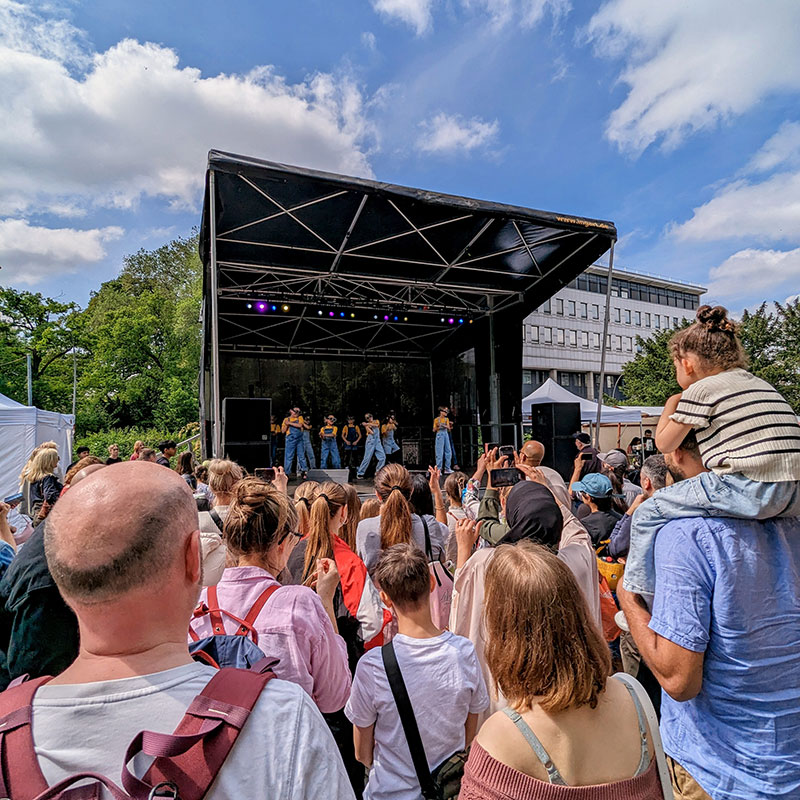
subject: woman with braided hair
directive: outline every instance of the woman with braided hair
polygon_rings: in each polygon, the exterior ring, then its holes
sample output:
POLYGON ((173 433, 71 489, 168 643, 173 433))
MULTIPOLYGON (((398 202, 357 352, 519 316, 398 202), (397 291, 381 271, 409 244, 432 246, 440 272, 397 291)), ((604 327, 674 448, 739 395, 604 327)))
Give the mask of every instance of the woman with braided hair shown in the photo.
MULTIPOLYGON (((288 497, 272 485, 254 478, 245 478, 236 484, 224 524, 224 535, 228 549, 238 566, 226 568, 217 586, 202 590, 200 604, 224 610, 221 616, 226 633, 235 634, 239 626, 229 615, 244 620, 268 589, 271 593, 252 619, 258 646, 269 659, 278 659, 273 669, 277 677, 299 684, 311 697, 323 713, 340 711, 348 698, 351 680, 345 642, 338 634, 333 600, 339 581, 339 574, 333 559, 321 559, 316 562, 313 575, 314 589, 298 585, 280 586, 275 576, 282 571, 301 536, 297 531, 297 513, 288 497)), ((191 630, 196 637, 203 638, 214 633, 209 613, 192 619, 191 630)))

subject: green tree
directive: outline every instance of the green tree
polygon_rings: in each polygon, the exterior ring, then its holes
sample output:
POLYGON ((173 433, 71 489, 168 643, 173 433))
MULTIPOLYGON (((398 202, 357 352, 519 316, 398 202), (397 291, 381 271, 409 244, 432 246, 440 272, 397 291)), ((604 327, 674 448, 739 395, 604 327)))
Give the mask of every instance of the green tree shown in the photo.
POLYGON ((674 330, 666 329, 658 332, 649 338, 636 337, 639 351, 635 357, 622 367, 622 379, 625 395, 625 403, 631 405, 648 405, 653 406, 662 405, 668 397, 680 391, 669 350, 668 344, 674 330))

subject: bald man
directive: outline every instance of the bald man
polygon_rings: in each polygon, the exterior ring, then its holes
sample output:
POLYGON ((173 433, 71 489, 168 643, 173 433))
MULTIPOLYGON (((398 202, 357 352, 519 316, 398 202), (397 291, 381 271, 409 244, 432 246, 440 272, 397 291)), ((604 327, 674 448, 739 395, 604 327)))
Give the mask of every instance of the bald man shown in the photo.
MULTIPOLYGON (((61 594, 78 619, 81 645, 76 660, 59 675, 38 689, 33 700, 32 733, 36 756, 47 786, 74 774, 92 770, 118 782, 127 747, 141 729, 171 734, 190 705, 217 671, 192 660, 187 649, 187 625, 198 600, 202 570, 197 511, 191 491, 181 477, 152 463, 122 462, 90 475, 66 493, 48 516, 44 536, 48 565, 61 594)), ((297 685, 274 679, 263 690, 206 797, 212 800, 244 796, 256 800, 276 797, 317 798, 322 786, 330 797, 354 797, 332 736, 310 697, 297 685)), ((141 757, 130 763, 138 778, 144 774, 141 757)), ((0 695, 0 704, 7 702, 7 693, 0 695)))
POLYGON ((539 467, 545 455, 545 448, 543 444, 535 440, 530 440, 525 442, 519 453, 521 461, 529 467, 539 467))

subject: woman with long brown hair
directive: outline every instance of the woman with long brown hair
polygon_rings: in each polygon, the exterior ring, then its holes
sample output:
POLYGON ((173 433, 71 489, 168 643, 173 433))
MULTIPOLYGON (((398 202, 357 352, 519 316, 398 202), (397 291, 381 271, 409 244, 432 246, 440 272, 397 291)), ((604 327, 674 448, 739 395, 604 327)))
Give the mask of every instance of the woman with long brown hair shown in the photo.
POLYGON ((298 531, 304 536, 308 534, 310 523, 310 515, 311 507, 320 490, 320 484, 315 481, 305 481, 296 488, 293 496, 295 509, 297 514, 297 521, 298 531))
POLYGON ((355 487, 350 484, 344 484, 343 487, 347 496, 347 514, 346 519, 341 528, 339 535, 346 543, 351 550, 355 551, 356 543, 356 533, 361 514, 361 509, 362 503, 355 487))
POLYGON ((358 525, 356 541, 356 551, 371 572, 376 565, 381 552, 385 549, 399 543, 413 543, 422 550, 426 550, 426 531, 430 546, 432 559, 442 560, 444 556, 444 545, 448 532, 447 526, 440 523, 432 516, 415 514, 409 502, 413 487, 410 473, 401 464, 387 464, 376 474, 374 483, 376 496, 381 503, 381 512, 379 517, 361 520, 358 525))
POLYGON ((487 635, 486 659, 497 690, 503 693, 509 706, 491 716, 481 728, 471 750, 459 795, 462 800, 565 800, 569 797, 589 797, 586 787, 591 787, 591 800, 656 800, 663 797, 650 731, 642 705, 627 683, 609 676, 611 669, 610 655, 569 568, 551 550, 528 541, 498 547, 486 571, 485 623, 487 635), (609 749, 607 733, 614 730, 614 746, 609 749))

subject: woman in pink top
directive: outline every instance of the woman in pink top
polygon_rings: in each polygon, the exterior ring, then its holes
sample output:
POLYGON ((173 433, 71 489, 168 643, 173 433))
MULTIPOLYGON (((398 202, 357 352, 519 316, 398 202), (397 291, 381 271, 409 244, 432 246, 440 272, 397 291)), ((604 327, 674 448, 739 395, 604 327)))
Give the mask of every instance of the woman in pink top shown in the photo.
POLYGON ((546 548, 524 540, 513 546, 499 546, 486 572, 486 658, 496 686, 501 690, 510 706, 492 715, 482 726, 472 746, 461 786, 459 800, 662 800, 663 794, 649 729, 640 703, 626 683, 609 676, 611 664, 608 648, 589 617, 587 605, 569 568, 546 548))
MULTIPOLYGON (((325 559, 319 562, 315 579, 316 591, 303 586, 283 586, 272 594, 255 619, 254 626, 258 636, 258 645, 268 657, 279 659, 273 669, 277 677, 299 684, 306 690, 324 714, 342 709, 348 699, 351 681, 345 642, 337 633, 333 597, 340 578, 334 561, 325 559)), ((297 514, 287 495, 269 484, 253 478, 246 478, 236 485, 224 525, 224 532, 228 549, 239 565, 226 568, 216 588, 220 608, 242 620, 265 589, 277 584, 275 577, 286 565, 289 557, 300 536, 296 531, 297 514)), ((191 621, 191 629, 201 638, 212 634, 211 618, 205 615, 191 621)), ((223 613, 222 617, 226 633, 233 634, 239 626, 223 613)), ((203 589, 201 603, 207 602, 208 589, 203 589)))

